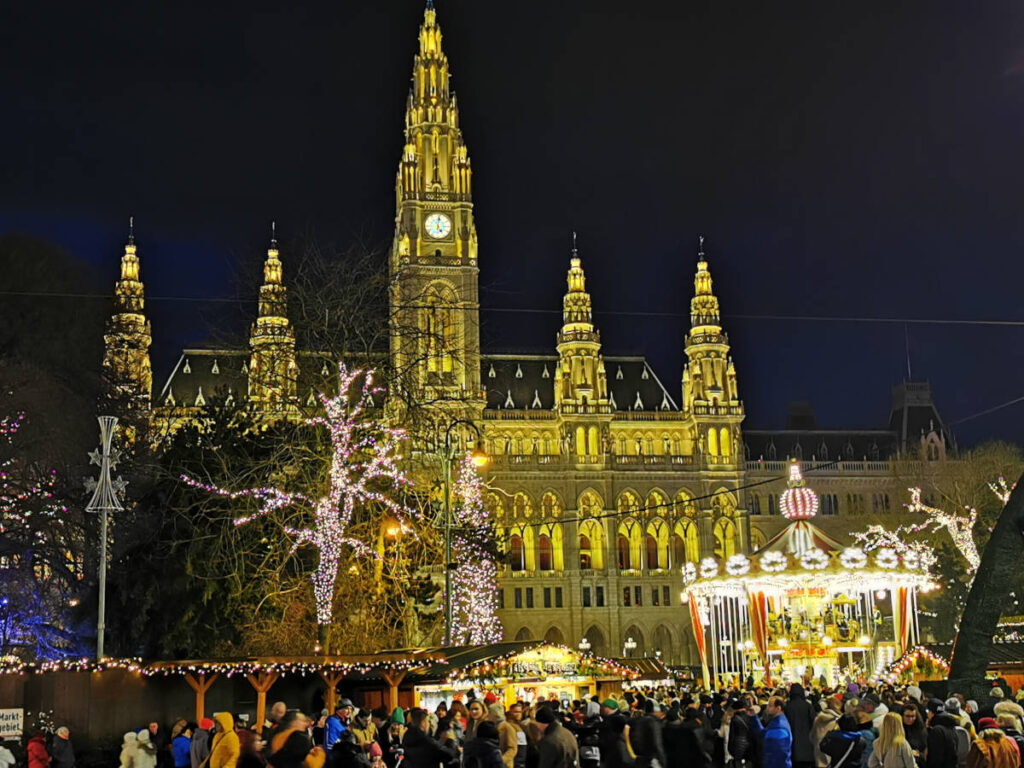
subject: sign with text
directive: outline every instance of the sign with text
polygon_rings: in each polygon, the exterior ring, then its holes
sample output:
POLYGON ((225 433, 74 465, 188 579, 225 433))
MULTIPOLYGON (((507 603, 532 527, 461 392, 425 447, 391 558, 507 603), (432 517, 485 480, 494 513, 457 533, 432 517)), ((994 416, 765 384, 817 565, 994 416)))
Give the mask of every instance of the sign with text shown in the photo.
POLYGON ((14 738, 19 740, 22 736, 24 727, 24 710, 19 708, 17 709, 0 709, 0 739, 14 738))

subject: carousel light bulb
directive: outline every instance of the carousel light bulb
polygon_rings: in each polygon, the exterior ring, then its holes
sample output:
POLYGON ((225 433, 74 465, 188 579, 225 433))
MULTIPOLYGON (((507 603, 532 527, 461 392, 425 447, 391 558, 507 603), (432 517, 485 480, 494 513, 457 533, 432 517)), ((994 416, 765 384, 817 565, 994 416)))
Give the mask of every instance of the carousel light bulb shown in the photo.
POLYGON ((878 589, 875 593, 875 599, 881 600, 886 597, 887 593, 885 589, 878 589))
POLYGON ((828 646, 832 646, 833 642, 832 638, 826 635, 822 637, 821 641, 823 645, 828 646))
POLYGON ((862 646, 866 646, 870 645, 870 638, 866 635, 861 635, 858 639, 858 644, 862 646))
POLYGON ((778 641, 778 645, 783 648, 788 647, 789 642, 787 638, 783 637, 781 637, 778 641))

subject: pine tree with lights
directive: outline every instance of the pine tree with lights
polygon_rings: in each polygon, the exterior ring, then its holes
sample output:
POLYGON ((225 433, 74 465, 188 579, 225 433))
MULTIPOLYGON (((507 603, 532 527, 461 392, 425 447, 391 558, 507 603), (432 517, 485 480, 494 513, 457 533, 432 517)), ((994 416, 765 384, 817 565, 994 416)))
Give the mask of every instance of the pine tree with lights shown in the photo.
POLYGON ((463 461, 454 489, 456 530, 452 543, 454 559, 460 566, 453 572, 452 585, 453 595, 451 641, 453 645, 471 645, 496 643, 501 640, 503 632, 498 616, 497 581, 497 563, 494 555, 492 530, 484 505, 484 484, 468 455, 463 461))
POLYGON ((323 413, 305 420, 306 426, 325 428, 330 441, 329 464, 326 493, 317 496, 272 486, 234 490, 203 483, 186 474, 181 477, 189 485, 228 499, 250 499, 256 504, 256 511, 234 519, 235 526, 242 526, 288 507, 301 511, 305 526, 283 524, 282 529, 292 540, 292 552, 308 546, 319 554, 311 576, 316 610, 322 641, 326 642, 326 629, 333 621, 339 563, 347 546, 361 555, 373 556, 373 550, 364 542, 349 535, 349 528, 357 511, 373 505, 402 522, 408 511, 407 507, 393 496, 409 482, 399 464, 401 444, 405 436, 402 430, 388 427, 370 417, 374 396, 382 391, 373 385, 373 372, 349 369, 339 362, 337 392, 333 396, 319 395, 323 413))

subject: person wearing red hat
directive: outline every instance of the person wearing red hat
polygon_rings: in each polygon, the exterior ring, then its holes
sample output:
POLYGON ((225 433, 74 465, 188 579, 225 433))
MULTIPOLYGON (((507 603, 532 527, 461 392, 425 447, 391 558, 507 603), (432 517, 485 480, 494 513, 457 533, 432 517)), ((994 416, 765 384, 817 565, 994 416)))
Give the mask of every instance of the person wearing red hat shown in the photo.
POLYGON ((211 735, 214 725, 213 719, 208 718, 204 718, 200 721, 199 726, 193 735, 190 746, 190 758, 191 768, 200 768, 210 753, 210 743, 211 735))
POLYGON ((488 707, 497 701, 497 696, 493 692, 487 691, 484 696, 484 704, 488 707))
POLYGON ((1020 758, 1017 746, 998 727, 997 721, 990 717, 979 718, 978 725, 979 732, 978 738, 974 740, 967 758, 967 768, 1019 768, 1020 758))

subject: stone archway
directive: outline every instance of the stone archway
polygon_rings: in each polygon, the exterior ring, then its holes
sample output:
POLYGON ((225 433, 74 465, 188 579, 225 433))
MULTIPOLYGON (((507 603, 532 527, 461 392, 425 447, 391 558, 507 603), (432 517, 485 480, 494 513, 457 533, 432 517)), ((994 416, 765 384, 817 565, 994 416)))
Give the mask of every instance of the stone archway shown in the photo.
POLYGON ((662 660, 667 663, 678 663, 676 657, 675 648, 671 631, 663 624, 657 626, 654 632, 652 640, 652 648, 649 655, 656 655, 660 651, 662 660))
POLYGON ((597 625, 593 625, 588 629, 584 635, 590 644, 590 651, 597 656, 605 656, 609 654, 605 645, 606 642, 604 633, 597 625))
POLYGON ((982 700, 990 688, 985 685, 985 674, 992 655, 993 639, 1006 599, 1003 584, 1004 574, 1012 572, 1024 558, 1024 475, 1022 475, 997 521, 983 555, 964 609, 952 653, 953 657, 949 674, 949 690, 982 700))
POLYGON ((517 641, 528 641, 533 639, 533 632, 529 626, 525 626, 516 633, 515 639, 517 641))
POLYGON ((565 638, 560 628, 556 626, 551 626, 544 635, 544 642, 547 643, 557 645, 565 645, 565 638))
POLYGON ((631 638, 636 644, 636 648, 628 652, 629 657, 636 658, 644 657, 646 651, 645 638, 643 633, 636 625, 632 625, 622 633, 622 638, 623 648, 617 649, 620 652, 624 652, 627 639, 631 638))

